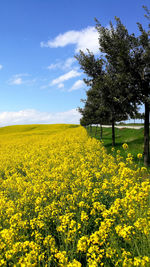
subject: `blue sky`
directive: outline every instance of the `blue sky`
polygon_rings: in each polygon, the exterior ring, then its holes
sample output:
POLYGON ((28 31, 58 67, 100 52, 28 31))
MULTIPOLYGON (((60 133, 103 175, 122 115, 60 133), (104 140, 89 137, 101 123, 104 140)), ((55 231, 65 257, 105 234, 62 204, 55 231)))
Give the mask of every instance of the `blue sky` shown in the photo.
POLYGON ((79 123, 80 115, 76 109, 83 104, 79 100, 86 97, 85 93, 86 87, 83 81, 83 73, 74 57, 80 49, 84 51, 88 48, 96 55, 99 55, 98 44, 98 36, 96 31, 94 18, 97 18, 103 26, 107 26, 110 21, 114 21, 114 16, 119 16, 130 32, 138 33, 136 22, 140 22, 146 26, 147 22, 144 16, 143 4, 149 7, 149 0, 128 0, 124 1, 118 0, 18 0, 2 0, 0 3, 0 98, 0 126, 6 125, 32 123, 79 123))

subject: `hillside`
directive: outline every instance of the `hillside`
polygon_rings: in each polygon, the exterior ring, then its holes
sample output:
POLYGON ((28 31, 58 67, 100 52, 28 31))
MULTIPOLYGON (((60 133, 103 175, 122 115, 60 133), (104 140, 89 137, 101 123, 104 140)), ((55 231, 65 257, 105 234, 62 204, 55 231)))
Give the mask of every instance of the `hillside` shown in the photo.
MULTIPOLYGON (((97 267, 101 266, 108 267, 117 266, 121 267, 138 266, 150 267, 149 249, 150 245, 150 185, 149 174, 145 167, 135 166, 131 153, 127 152, 127 156, 125 161, 118 150, 115 157, 107 153, 102 143, 94 138, 90 138, 83 127, 72 125, 25 125, 0 128, 0 266, 21 266, 84 267, 97 267)), ((124 144, 123 149, 127 149, 128 145, 124 144)))

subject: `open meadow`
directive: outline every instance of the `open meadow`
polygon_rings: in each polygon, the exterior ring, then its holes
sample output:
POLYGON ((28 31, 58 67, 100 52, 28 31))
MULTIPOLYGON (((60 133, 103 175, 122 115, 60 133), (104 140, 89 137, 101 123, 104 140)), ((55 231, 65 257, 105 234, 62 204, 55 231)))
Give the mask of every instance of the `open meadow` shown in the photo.
MULTIPOLYGON (((133 158, 125 143, 122 149, 126 155, 126 159, 122 158, 120 150, 116 151, 115 156, 108 154, 102 143, 94 138, 90 138, 83 127, 76 125, 33 125, 15 126, 0 128, 0 266, 28 267, 32 266, 73 267, 97 267, 102 266, 106 267, 121 266, 126 267, 139 266, 150 267, 150 184, 149 173, 145 167, 139 167, 138 162, 133 162, 133 158)), ((140 162, 141 155, 139 152, 138 158, 140 162)))
MULTIPOLYGON (((133 125, 133 128, 127 128, 122 126, 122 128, 115 128, 115 150, 113 151, 113 155, 117 156, 116 155, 117 150, 120 150, 121 156, 126 157, 127 153, 128 152, 132 153, 133 158, 134 162, 139 164, 139 160, 137 156, 140 152, 142 155, 144 148, 144 127, 139 129, 134 129, 135 126, 142 126, 138 124, 131 124, 128 126, 132 127, 133 125), (122 147, 123 142, 128 144, 128 150, 124 151, 122 147)), ((111 127, 106 128, 104 126, 102 132, 102 140, 105 147, 108 153, 112 153, 112 131, 111 127)), ((91 127, 86 127, 87 131, 90 136, 96 138, 97 140, 101 139, 100 127, 92 127, 92 129, 89 128, 91 127)), ((144 160, 143 156, 140 160, 140 166, 144 165, 143 158, 144 160)))

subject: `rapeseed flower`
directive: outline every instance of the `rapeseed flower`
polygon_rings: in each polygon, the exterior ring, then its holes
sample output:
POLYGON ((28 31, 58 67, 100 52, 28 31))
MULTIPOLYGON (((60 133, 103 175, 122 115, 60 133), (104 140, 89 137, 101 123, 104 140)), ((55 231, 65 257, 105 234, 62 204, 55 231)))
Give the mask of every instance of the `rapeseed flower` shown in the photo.
MULTIPOLYGON (((150 190, 150 184, 148 171, 145 167, 137 168, 132 164, 133 160, 131 153, 127 153, 127 160, 123 161, 118 150, 116 157, 107 154, 103 144, 95 139, 88 136, 84 128, 80 127, 72 128, 65 126, 51 126, 52 131, 42 134, 38 132, 9 135, 0 137, 0 185, 0 266, 66 266, 79 267, 83 265, 88 267, 105 266, 109 264, 113 266, 143 266, 148 267, 150 263, 149 253, 150 241, 150 206, 149 202, 150 190)), ((128 145, 124 144, 123 148, 127 151, 128 145)))

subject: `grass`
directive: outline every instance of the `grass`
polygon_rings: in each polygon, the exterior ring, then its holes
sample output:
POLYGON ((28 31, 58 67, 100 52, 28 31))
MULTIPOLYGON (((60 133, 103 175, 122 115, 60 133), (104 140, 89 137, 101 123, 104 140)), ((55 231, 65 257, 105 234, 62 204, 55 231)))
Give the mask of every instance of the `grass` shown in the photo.
POLYGON ((144 128, 144 123, 119 123, 118 126, 143 126, 144 128))
MULTIPOLYGON (((133 155, 135 163, 139 162, 139 160, 137 158, 137 154, 139 153, 143 153, 144 141, 144 130, 143 128, 139 129, 129 129, 125 128, 119 129, 120 128, 115 128, 115 134, 116 140, 115 138, 116 143, 115 147, 115 151, 119 150, 121 151, 121 155, 125 157, 126 155, 122 147, 123 143, 127 143, 129 148, 128 147, 128 152, 129 152, 133 155)), ((113 153, 111 152, 112 146, 112 131, 111 127, 109 128, 103 128, 103 138, 102 140, 106 149, 108 153, 113 153)), ((90 128, 87 128, 88 133, 91 137, 95 137, 96 139, 100 140, 100 127, 97 128, 97 131, 95 126, 93 126, 90 132, 90 128)), ((141 160, 141 165, 143 165, 143 160, 141 160)))

